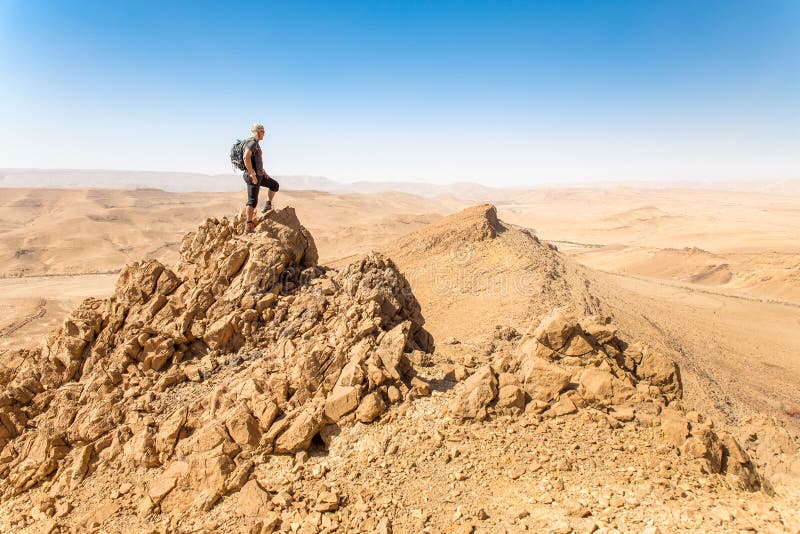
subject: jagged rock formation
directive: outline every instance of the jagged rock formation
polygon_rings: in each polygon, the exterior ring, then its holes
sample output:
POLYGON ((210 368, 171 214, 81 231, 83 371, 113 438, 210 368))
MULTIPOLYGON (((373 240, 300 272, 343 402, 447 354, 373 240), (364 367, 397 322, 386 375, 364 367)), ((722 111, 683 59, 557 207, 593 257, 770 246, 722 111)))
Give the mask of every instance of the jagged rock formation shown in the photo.
POLYGON ((608 318, 593 316, 577 319, 564 310, 557 309, 534 323, 512 352, 503 354, 477 369, 465 382, 464 387, 450 404, 449 412, 460 419, 486 419, 490 408, 496 413, 508 412, 516 415, 524 411, 547 418, 554 418, 583 411, 596 418, 605 419, 613 429, 635 419, 639 424, 658 428, 666 442, 678 448, 689 461, 696 462, 706 473, 728 473, 742 489, 755 490, 761 488, 761 481, 751 460, 733 436, 727 432, 717 433, 708 419, 699 413, 685 410, 679 400, 682 395, 679 369, 672 359, 646 345, 626 343, 617 336, 617 331, 608 318))
POLYGON ((39 349, 27 353, 20 368, 2 370, 0 402, 0 474, 6 499, 43 483, 53 497, 64 495, 96 471, 165 467, 160 476, 149 484, 143 509, 160 506, 162 510, 209 509, 223 494, 240 489, 248 479, 256 454, 293 452, 308 448, 317 436, 328 441, 346 421, 370 422, 401 399, 424 393, 406 353, 433 350, 432 339, 422 326, 424 319, 407 282, 388 258, 373 253, 338 272, 316 266, 317 253, 312 236, 301 226, 290 207, 271 214, 251 235, 241 235, 240 221, 210 219, 183 239, 180 259, 173 270, 152 259, 131 264, 121 274, 114 294, 106 300, 87 299, 39 349))

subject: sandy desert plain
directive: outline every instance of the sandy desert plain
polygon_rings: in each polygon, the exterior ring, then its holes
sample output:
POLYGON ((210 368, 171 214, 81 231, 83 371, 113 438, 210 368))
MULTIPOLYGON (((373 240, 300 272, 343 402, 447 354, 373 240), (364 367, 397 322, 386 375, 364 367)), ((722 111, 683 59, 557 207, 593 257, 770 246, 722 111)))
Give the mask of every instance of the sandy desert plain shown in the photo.
MULTIPOLYGON (((745 531, 800 532, 800 188, 792 183, 754 185, 566 187, 508 190, 462 186, 425 195, 399 191, 331 192, 285 188, 276 197, 276 208, 290 206, 316 243, 320 264, 342 269, 372 250, 386 254, 409 282, 436 349, 418 346, 411 361, 424 385, 399 386, 404 400, 376 418, 343 418, 339 436, 322 446, 318 438, 278 455, 269 447, 239 483, 191 508, 169 500, 180 488, 180 479, 159 494, 155 480, 172 465, 167 460, 124 468, 125 483, 102 464, 115 465, 93 445, 80 469, 72 468, 70 491, 55 483, 75 454, 57 456, 40 479, 5 490, 0 503, 0 526, 4 532, 115 531, 303 531, 487 532, 508 531, 599 532, 745 531), (588 310, 611 318, 620 339, 651 345, 677 361, 683 393, 676 405, 690 429, 713 428, 718 434, 696 455, 660 436, 669 434, 664 410, 660 423, 626 416, 623 409, 576 403, 589 386, 580 382, 543 403, 522 384, 520 406, 505 398, 522 371, 495 362, 516 359, 556 304, 579 316, 588 310), (709 467, 713 442, 727 443, 724 432, 735 437, 749 456, 758 484, 731 482, 739 473, 709 467), (478 397, 466 397, 483 369, 490 369, 490 398, 471 415, 478 397), (578 405, 560 414, 564 401, 578 405)), ((22 366, 20 349, 37 347, 86 297, 109 298, 126 263, 155 258, 169 267, 179 260, 182 238, 210 217, 234 219, 244 201, 244 191, 173 193, 156 189, 38 189, 0 188, 0 358, 6 370, 22 366)), ((6 450, 1 476, 10 480, 24 471, 6 450)), ((9 448, 37 428, 33 416, 23 431, 5 437, 9 448)), ((173 387, 212 385, 236 378, 227 369, 213 379, 173 387)), ((154 413, 152 428, 161 429, 165 413, 154 413)), ((726 444, 724 464, 736 455, 726 444)))

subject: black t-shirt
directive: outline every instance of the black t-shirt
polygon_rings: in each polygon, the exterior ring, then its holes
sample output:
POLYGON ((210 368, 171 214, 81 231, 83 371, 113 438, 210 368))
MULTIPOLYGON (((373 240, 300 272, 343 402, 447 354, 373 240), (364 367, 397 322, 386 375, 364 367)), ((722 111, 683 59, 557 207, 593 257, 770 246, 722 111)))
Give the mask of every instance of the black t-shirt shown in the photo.
POLYGON ((252 138, 246 141, 243 147, 243 152, 246 152, 249 148, 251 151, 251 161, 252 167, 258 176, 262 176, 265 174, 263 165, 262 150, 259 143, 256 139, 252 138))

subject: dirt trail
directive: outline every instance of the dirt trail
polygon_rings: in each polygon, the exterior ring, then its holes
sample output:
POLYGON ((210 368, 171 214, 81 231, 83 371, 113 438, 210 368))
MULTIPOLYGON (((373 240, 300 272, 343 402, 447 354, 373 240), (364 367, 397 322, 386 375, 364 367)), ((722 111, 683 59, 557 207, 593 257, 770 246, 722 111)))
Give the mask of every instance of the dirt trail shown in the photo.
POLYGON ((733 299, 737 299, 746 301, 784 306, 800 309, 800 304, 776 299, 768 299, 744 295, 733 294, 719 290, 707 289, 684 283, 667 281, 612 271, 597 269, 593 269, 594 271, 618 277, 636 280, 643 282, 672 288, 681 289, 689 293, 700 293, 718 296, 733 299))
POLYGON ((47 303, 46 299, 39 299, 34 310, 21 319, 13 322, 5 327, 0 328, 0 338, 8 336, 27 325, 42 317, 46 314, 46 307, 47 303))

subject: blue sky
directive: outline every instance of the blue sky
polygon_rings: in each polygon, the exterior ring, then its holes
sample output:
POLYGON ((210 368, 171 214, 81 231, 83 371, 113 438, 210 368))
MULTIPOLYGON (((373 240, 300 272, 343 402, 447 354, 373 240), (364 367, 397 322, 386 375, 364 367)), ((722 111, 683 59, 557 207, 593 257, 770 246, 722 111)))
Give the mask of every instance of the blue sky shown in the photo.
POLYGON ((793 0, 552 1, 258 2, 54 1, 0 0, 0 167, 71 168, 231 172, 226 158, 230 143, 256 121, 266 124, 265 165, 273 174, 312 174, 343 180, 471 181, 507 185, 627 180, 783 179, 800 177, 800 2, 793 0))

